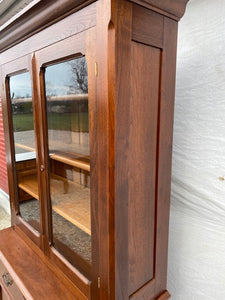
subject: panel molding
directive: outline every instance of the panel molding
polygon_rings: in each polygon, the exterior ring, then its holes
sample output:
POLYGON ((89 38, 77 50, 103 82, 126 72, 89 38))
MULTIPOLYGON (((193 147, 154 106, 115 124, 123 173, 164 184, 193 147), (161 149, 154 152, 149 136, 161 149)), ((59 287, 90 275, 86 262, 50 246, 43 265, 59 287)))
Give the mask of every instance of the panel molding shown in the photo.
POLYGON ((157 187, 157 160, 158 136, 159 90, 161 59, 161 50, 157 48, 134 42, 131 42, 131 88, 130 111, 130 136, 129 157, 130 161, 129 174, 130 181, 129 188, 129 204, 128 208, 129 214, 129 292, 130 295, 142 287, 154 278, 155 238, 156 211, 157 187), (139 89, 142 84, 142 90, 139 89))

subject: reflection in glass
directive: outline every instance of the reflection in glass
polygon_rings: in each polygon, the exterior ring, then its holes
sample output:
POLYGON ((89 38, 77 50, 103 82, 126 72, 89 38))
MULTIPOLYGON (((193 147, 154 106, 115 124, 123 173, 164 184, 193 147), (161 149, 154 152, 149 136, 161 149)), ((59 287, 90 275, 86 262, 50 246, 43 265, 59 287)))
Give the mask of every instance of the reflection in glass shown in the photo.
POLYGON ((20 213, 24 220, 28 222, 37 230, 39 230, 40 218, 39 210, 37 177, 36 154, 35 149, 34 126, 33 109, 32 100, 31 81, 29 73, 25 72, 11 77, 9 79, 10 96, 12 116, 15 156, 18 191, 20 213))
POLYGON ((80 57, 75 59, 50 66, 45 69, 45 83, 47 107, 48 139, 51 179, 51 184, 50 188, 52 205, 53 233, 53 243, 55 248, 62 254, 73 264, 82 269, 85 263, 79 263, 80 257, 82 261, 91 262, 91 233, 90 210, 90 187, 89 140, 88 107, 88 85, 87 66, 85 57, 80 57))

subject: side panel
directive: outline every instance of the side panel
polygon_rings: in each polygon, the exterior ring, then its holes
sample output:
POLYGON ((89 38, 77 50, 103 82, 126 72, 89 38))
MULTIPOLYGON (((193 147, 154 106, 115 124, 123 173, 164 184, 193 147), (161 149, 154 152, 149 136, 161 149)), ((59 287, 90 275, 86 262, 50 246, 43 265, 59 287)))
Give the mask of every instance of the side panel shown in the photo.
POLYGON ((159 94, 160 56, 161 52, 159 49, 134 42, 132 42, 131 51, 131 89, 132 93, 130 107, 130 149, 129 153, 130 157, 129 180, 130 180, 129 191, 129 289, 129 294, 132 294, 144 284, 152 279, 154 275, 154 252, 155 208, 156 186, 157 148, 158 112, 159 94))
POLYGON ((118 16, 117 27, 117 43, 116 60, 118 64, 115 109, 116 107, 115 122, 116 133, 115 138, 115 190, 116 270, 116 299, 149 300, 162 299, 167 300, 170 296, 166 289, 169 215, 170 197, 171 165, 173 120, 176 58, 177 22, 162 15, 135 4, 131 4, 132 11, 130 23, 123 23, 120 19, 125 19, 122 13, 118 16), (131 29, 129 42, 129 29, 131 29))

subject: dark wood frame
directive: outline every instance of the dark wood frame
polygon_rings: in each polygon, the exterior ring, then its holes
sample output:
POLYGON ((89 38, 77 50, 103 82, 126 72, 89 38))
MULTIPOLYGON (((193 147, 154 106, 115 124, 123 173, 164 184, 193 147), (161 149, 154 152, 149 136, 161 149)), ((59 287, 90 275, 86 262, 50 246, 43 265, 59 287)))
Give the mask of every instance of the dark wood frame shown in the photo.
MULTIPOLYGON (((58 0, 45 3, 41 1, 22 17, 18 18, 0 33, 3 42, 0 46, 1 56, 7 62, 16 60, 20 56, 35 52, 32 61, 33 78, 35 94, 41 108, 38 113, 39 123, 44 124, 40 131, 40 144, 45 145, 39 150, 41 162, 47 171, 47 150, 43 138, 46 128, 43 94, 44 87, 39 70, 45 63, 60 60, 60 53, 53 57, 50 51, 55 49, 57 43, 66 44, 70 37, 85 31, 96 31, 96 39, 88 39, 88 48, 93 50, 91 73, 97 78, 91 82, 95 100, 91 102, 90 113, 90 121, 92 133, 91 147, 92 151, 91 166, 92 178, 91 182, 92 198, 92 230, 94 227, 93 260, 91 282, 69 265, 67 261, 48 246, 45 236, 52 237, 49 229, 44 230, 40 245, 44 252, 70 279, 79 290, 89 299, 152 299, 165 300, 170 297, 166 289, 167 256, 172 142, 173 115, 176 57, 177 22, 183 14, 188 0, 100 0, 88 6, 92 1, 73 1, 69 7, 69 0, 58 0), (129 220, 135 219, 142 231, 148 218, 144 213, 145 209, 150 209, 153 222, 148 230, 151 237, 146 243, 138 237, 138 233, 129 220), (134 147, 135 133, 142 132, 145 127, 154 132, 151 136, 154 147, 148 159, 148 134, 144 133, 143 140, 138 140, 139 145, 144 147, 144 156, 139 148, 134 147), (149 90, 140 91, 135 85, 135 78, 141 78, 144 85, 149 85, 150 72, 154 74, 155 85, 149 90), (133 182, 152 186, 154 192, 149 199, 148 190, 135 190, 132 186, 133 182), (137 254, 131 244, 143 242, 142 262, 138 263, 137 254), (135 116, 136 105, 143 105, 139 98, 144 98, 144 110, 140 110, 144 117, 135 116), (150 122, 144 113, 148 109, 156 110, 150 122), (144 215, 143 220, 136 217, 135 199, 139 199, 137 211, 144 215), (71 30, 69 20, 77 24, 82 17, 82 27, 74 26, 71 30), (147 247, 151 249, 150 253, 152 261, 151 266, 144 263, 149 256, 147 247), (151 61, 151 69, 143 62, 143 57, 151 61), (31 16, 38 12, 37 22, 32 23, 31 16), (50 18, 46 13, 51 7, 55 8, 50 18), (19 25, 16 39, 13 31, 15 25, 19 25), (138 68, 140 64, 148 76, 144 76, 138 68), (153 171, 149 174, 149 161, 153 167, 153 171), (144 165, 141 156, 148 162, 144 165), (136 171, 138 163, 142 167, 136 171), (76 10, 75 15, 69 15, 76 10), (55 37, 50 35, 56 33, 55 37)), ((43 210, 45 214, 42 222, 45 228, 50 228, 48 212, 50 209, 48 200, 47 205, 43 210)), ((9 178, 13 180, 13 173, 9 170, 13 160, 8 156, 9 178)), ((68 43, 68 53, 61 54, 68 57, 74 53, 68 43)), ((48 178, 46 174, 44 190, 48 188, 48 178)), ((5 119, 5 128, 9 128, 9 123, 5 119)))
MULTIPOLYGON (((90 174, 91 180, 91 186, 95 186, 97 179, 94 162, 97 155, 94 149, 95 145, 96 124, 96 120, 91 116, 96 114, 96 103, 95 80, 95 53, 94 49, 95 45, 95 28, 92 28, 84 32, 79 33, 73 37, 71 37, 36 52, 35 55, 35 67, 39 74, 36 82, 37 90, 40 91, 38 96, 41 102, 41 109, 40 114, 42 117, 42 121, 43 127, 39 129, 43 133, 44 141, 43 139, 42 163, 46 172, 45 181, 46 190, 49 190, 48 165, 48 161, 47 138, 46 140, 47 132, 46 109, 45 111, 46 104, 44 86, 44 75, 42 71, 43 68, 54 63, 85 55, 88 66, 89 90, 89 117, 90 123, 89 127, 90 139, 90 158, 91 170, 90 174)), ((54 262, 62 268, 67 269, 68 263, 57 252, 54 248, 50 247, 47 251, 47 253, 54 262)), ((70 279, 88 295, 88 287, 91 282, 87 282, 81 274, 71 266, 71 268, 77 275, 77 280, 73 275, 70 279)), ((96 250, 97 233, 95 224, 92 224, 92 246, 93 244, 92 257, 93 265, 98 264, 96 254, 96 250)), ((96 209, 96 196, 91 187, 91 217, 92 223, 94 222, 96 209)), ((91 267, 86 266, 83 270, 81 262, 78 264, 80 268, 91 279, 94 275, 91 267)), ((48 204, 46 211, 51 211, 50 206, 50 196, 48 193, 46 201, 48 204)), ((46 221, 51 222, 48 212, 46 216, 46 221)), ((48 239, 52 241, 51 233, 48 229, 49 234, 48 239)), ((49 223, 49 228, 51 228, 49 223)))
MULTIPOLYGON (((3 118, 8 125, 9 130, 6 130, 5 134, 6 144, 6 148, 11 150, 9 152, 10 157, 8 157, 8 166, 9 188, 10 198, 12 199, 11 203, 12 211, 12 224, 16 225, 20 228, 40 247, 42 247, 41 237, 42 235, 42 229, 39 234, 39 232, 35 230, 27 223, 21 218, 19 214, 19 210, 17 190, 17 181, 15 169, 15 156, 14 143, 12 117, 11 106, 10 102, 9 89, 9 77, 20 73, 27 72, 30 74, 31 84, 32 87, 33 77, 31 63, 31 55, 26 56, 18 59, 16 63, 14 62, 8 63, 3 66, 1 74, 2 76, 2 83, 6 82, 5 83, 6 94, 5 92, 2 97, 3 105, 3 114, 8 117, 3 118)), ((34 95, 33 93, 32 100, 34 112, 38 109, 34 100, 34 95)), ((37 163, 39 159, 39 149, 36 149, 37 159, 37 163)), ((34 127, 37 128, 38 127, 38 123, 34 121, 34 127)), ((37 138, 34 144, 39 145, 37 138)), ((42 228, 42 220, 40 220, 40 228, 42 228)), ((39 171, 37 176, 40 176, 39 171)), ((41 210, 41 204, 40 206, 40 212, 41 210)), ((39 189, 40 191, 40 184, 39 189)))
MULTIPOLYGON (((10 142, 6 146, 11 156, 11 162, 8 169, 10 179, 10 195, 12 206, 17 208, 13 210, 13 218, 12 225, 18 227, 36 243, 52 261, 67 273, 70 278, 83 292, 88 297, 90 293, 90 281, 84 278, 84 276, 64 259, 55 249, 51 247, 52 240, 51 225, 51 209, 48 172, 49 167, 48 164, 47 133, 46 106, 43 68, 54 63, 85 55, 88 66, 88 75, 90 79, 89 95, 90 115, 90 140, 91 164, 91 183, 95 188, 97 179, 95 168, 96 168, 95 160, 97 155, 92 150, 95 146, 95 138, 92 138, 92 131, 94 137, 96 133, 96 119, 92 117, 96 114, 95 69, 95 28, 85 31, 38 51, 35 54, 27 56, 4 65, 2 69, 2 80, 6 79, 10 76, 26 71, 30 72, 32 84, 34 114, 36 138, 36 146, 38 173, 38 180, 40 204, 41 226, 41 231, 39 236, 18 214, 18 203, 16 177, 14 166, 15 162, 14 148, 10 100, 9 96, 3 97, 5 121, 8 125, 9 130, 6 130, 6 139, 10 142), (41 166, 45 169, 41 172, 41 166), (49 191, 47 193, 42 191, 49 191)), ((96 223, 92 228, 92 240, 93 248, 92 259, 94 265, 98 264, 96 257, 98 246, 95 246, 97 240, 96 223)), ((93 276, 92 268, 77 260, 78 266, 89 279, 93 276), (84 264, 84 269, 81 265, 84 264)), ((96 211, 95 207, 96 197, 93 192, 91 203, 92 207, 92 219, 94 223, 96 211)), ((6 96, 8 93, 9 86, 6 84, 7 91, 6 96)))

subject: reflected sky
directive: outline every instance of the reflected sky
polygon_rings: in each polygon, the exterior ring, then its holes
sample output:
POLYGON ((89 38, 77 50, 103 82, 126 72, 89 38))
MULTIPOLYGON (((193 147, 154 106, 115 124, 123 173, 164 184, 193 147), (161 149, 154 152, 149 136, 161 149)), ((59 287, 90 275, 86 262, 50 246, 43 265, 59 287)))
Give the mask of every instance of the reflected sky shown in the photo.
POLYGON ((50 66, 46 68, 45 77, 46 91, 46 95, 66 95, 69 93, 70 87, 72 84, 71 80, 72 74, 72 70, 71 66, 68 61, 67 63, 62 63, 50 66))
POLYGON ((87 85, 87 69, 86 62, 84 57, 80 57, 79 59, 75 59, 65 62, 60 63, 47 67, 45 73, 46 95, 48 96, 76 94, 82 94, 85 92, 80 89, 77 78, 75 69, 80 75, 83 70, 82 67, 83 65, 86 72, 85 73, 84 80, 87 85))
MULTIPOLYGON (((51 95, 62 95, 75 94, 84 93, 80 89, 78 83, 76 86, 76 75, 73 70, 74 66, 75 60, 64 62, 53 65, 46 68, 45 78, 46 88, 46 94, 50 96, 51 95)), ((10 97, 15 99, 16 98, 32 97, 32 93, 30 76, 28 72, 24 73, 18 74, 17 75, 10 77, 10 97)), ((79 59, 85 61, 84 57, 79 59)))
POLYGON ((31 81, 30 76, 28 72, 24 73, 18 74, 17 75, 10 77, 10 95, 11 99, 20 98, 31 97, 31 81))

